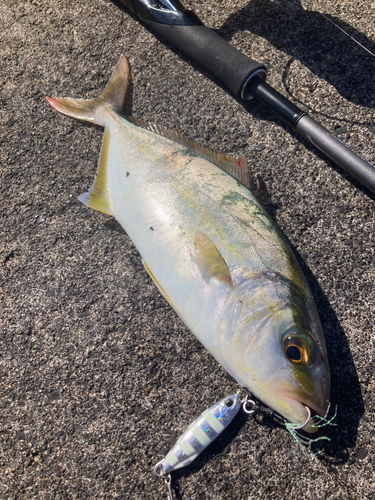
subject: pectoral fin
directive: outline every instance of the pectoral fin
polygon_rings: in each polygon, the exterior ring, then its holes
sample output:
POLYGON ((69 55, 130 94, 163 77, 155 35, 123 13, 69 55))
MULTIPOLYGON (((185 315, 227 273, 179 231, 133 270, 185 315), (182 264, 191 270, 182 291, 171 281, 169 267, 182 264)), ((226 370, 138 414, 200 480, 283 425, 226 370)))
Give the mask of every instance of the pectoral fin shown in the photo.
POLYGON ((195 258, 197 265, 206 281, 209 281, 214 278, 232 285, 232 281, 228 267, 222 256, 217 248, 207 235, 197 229, 195 236, 194 244, 195 248, 195 258))

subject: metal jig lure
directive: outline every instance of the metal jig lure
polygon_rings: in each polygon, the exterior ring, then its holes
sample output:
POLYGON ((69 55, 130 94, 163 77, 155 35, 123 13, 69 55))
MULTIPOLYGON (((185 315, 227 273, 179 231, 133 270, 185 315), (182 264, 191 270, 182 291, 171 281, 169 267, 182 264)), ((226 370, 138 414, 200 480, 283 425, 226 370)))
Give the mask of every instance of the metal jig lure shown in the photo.
POLYGON ((165 457, 154 466, 154 473, 158 476, 164 478, 169 500, 173 500, 173 494, 171 484, 171 472, 188 465, 192 463, 204 449, 208 447, 226 428, 237 414, 242 406, 245 413, 250 414, 255 411, 256 403, 250 399, 247 391, 241 390, 234 394, 224 398, 203 412, 197 419, 192 422, 176 443, 165 457))
MULTIPOLYGON (((233 395, 227 396, 206 410, 195 420, 189 426, 166 456, 154 466, 154 472, 157 476, 163 478, 167 491, 167 500, 174 500, 172 484, 171 472, 191 464, 205 448, 206 448, 222 433, 237 414, 242 406, 244 413, 252 414, 261 408, 250 397, 248 390, 244 388, 233 395)), ((311 416, 311 411, 309 407, 305 406, 307 413, 306 421, 301 424, 289 423, 282 417, 272 410, 266 408, 261 411, 269 414, 283 424, 305 454, 311 452, 313 443, 323 440, 330 441, 329 437, 323 436, 313 439, 303 436, 299 433, 309 422, 313 421, 312 427, 320 428, 329 425, 337 425, 332 423, 337 414, 337 406, 332 417, 327 418, 331 406, 329 402, 326 414, 322 417, 317 415, 311 416)), ((190 500, 189 494, 186 500, 190 500)), ((320 454, 321 450, 315 453, 320 454)))

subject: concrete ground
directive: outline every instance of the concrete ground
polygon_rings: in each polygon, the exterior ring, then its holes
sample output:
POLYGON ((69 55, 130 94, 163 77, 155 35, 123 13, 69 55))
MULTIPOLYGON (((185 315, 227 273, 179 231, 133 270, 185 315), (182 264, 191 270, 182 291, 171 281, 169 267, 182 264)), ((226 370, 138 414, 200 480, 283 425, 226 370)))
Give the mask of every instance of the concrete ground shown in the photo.
MULTIPOLYGON (((5 500, 38 499, 166 499, 163 483, 151 470, 193 419, 214 402, 238 389, 236 384, 195 339, 164 300, 144 270, 137 251, 116 220, 84 207, 76 198, 93 183, 103 130, 58 115, 47 104, 43 96, 99 96, 121 52, 130 58, 133 85, 126 112, 174 129, 209 147, 237 156, 245 154, 279 225, 290 242, 313 290, 326 336, 332 375, 332 403, 338 405, 337 426, 326 431, 331 440, 319 457, 305 457, 284 428, 262 413, 255 418, 239 415, 228 430, 194 464, 173 476, 177 498, 194 500, 321 499, 375 499, 375 419, 374 322, 375 300, 375 196, 254 102, 242 106, 212 78, 155 38, 114 0, 0 0, 0 93, 1 229, 0 245, 1 299, 0 322, 0 498, 5 500)), ((375 165, 375 60, 315 11, 319 9, 375 53, 375 2, 347 0, 185 0, 184 5, 194 10, 202 20, 243 52, 269 66, 268 82, 375 165)))

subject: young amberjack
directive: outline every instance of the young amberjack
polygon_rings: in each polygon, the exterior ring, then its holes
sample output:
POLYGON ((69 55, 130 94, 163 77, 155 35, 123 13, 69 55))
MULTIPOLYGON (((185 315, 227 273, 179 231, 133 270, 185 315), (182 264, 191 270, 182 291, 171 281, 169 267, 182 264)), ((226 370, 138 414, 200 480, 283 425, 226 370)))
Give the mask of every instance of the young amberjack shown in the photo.
MULTIPOLYGON (((163 295, 194 334, 223 367, 243 386, 289 421, 298 424, 305 422, 309 408, 313 414, 325 415, 330 394, 330 375, 324 338, 312 294, 295 258, 279 229, 250 190, 248 172, 245 159, 237 160, 203 147, 168 129, 133 119, 127 119, 120 115, 130 74, 127 59, 122 55, 113 74, 101 97, 95 100, 57 99, 47 98, 52 107, 64 114, 103 126, 105 130, 97 174, 92 188, 78 199, 90 207, 115 217, 127 232, 141 255, 146 269, 163 295)), ((317 428, 307 425, 304 430, 312 432, 317 428)))

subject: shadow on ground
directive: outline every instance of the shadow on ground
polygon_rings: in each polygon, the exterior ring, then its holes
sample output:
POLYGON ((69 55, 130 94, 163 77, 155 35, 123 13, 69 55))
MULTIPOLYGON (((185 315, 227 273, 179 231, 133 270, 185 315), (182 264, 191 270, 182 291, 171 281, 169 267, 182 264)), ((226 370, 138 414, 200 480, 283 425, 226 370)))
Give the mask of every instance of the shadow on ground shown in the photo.
POLYGON ((348 24, 335 17, 327 15, 330 22, 319 13, 303 9, 300 0, 291 0, 287 2, 277 2, 269 0, 251 0, 245 8, 230 16, 217 32, 228 41, 238 32, 247 30, 268 40, 274 47, 288 55, 294 60, 298 60, 312 72, 335 87, 340 94, 348 100, 359 105, 374 108, 375 104, 375 99, 373 91, 373 78, 364 78, 363 75, 375 75, 375 58, 341 32, 332 23, 336 24, 354 38, 371 52, 375 54, 375 45, 371 40, 348 24), (285 31, 285 24, 289 29, 285 31))

